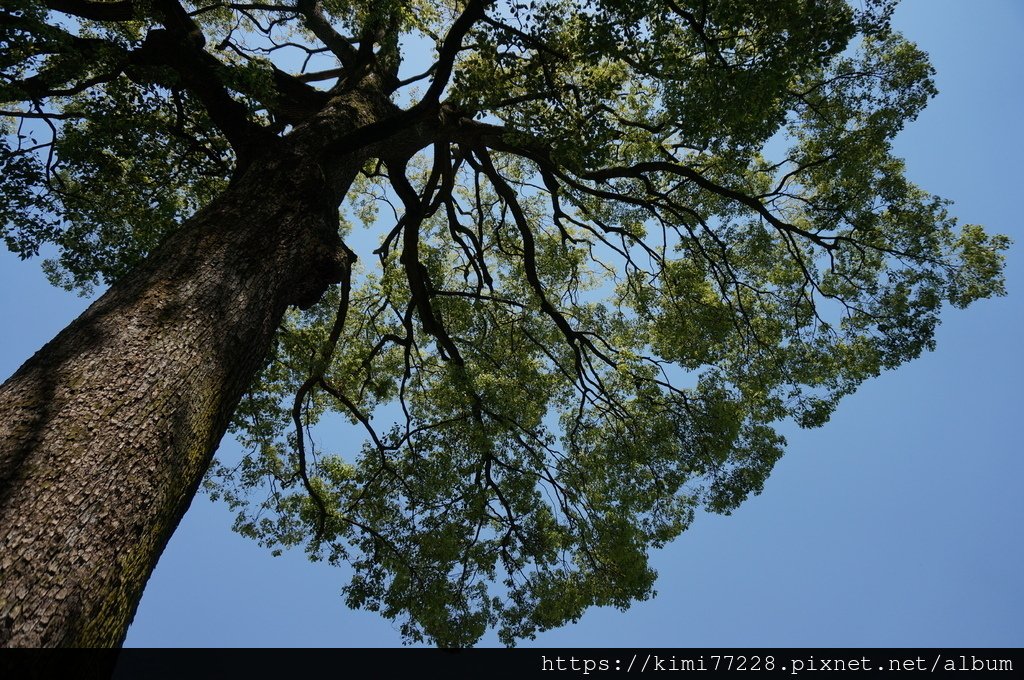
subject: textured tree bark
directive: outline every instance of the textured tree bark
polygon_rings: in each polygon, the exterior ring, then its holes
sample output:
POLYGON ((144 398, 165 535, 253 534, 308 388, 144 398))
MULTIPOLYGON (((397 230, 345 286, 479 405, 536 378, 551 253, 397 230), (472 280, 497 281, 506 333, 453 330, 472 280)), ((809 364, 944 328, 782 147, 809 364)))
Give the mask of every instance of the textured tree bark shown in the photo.
POLYGON ((0 389, 0 646, 120 646, 150 573, 196 491, 239 400, 260 367, 288 304, 310 304, 342 276, 344 252, 337 230, 337 205, 366 157, 353 153, 327 173, 300 153, 283 150, 253 163, 220 198, 189 221, 135 272, 118 283, 18 370, 0 389))

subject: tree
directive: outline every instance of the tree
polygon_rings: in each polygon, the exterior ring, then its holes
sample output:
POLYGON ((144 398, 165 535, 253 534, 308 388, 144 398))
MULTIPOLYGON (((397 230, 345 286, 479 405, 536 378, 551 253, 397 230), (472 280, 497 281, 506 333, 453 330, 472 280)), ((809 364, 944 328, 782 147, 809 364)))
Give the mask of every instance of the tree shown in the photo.
POLYGON ((888 3, 855 10, 840 2, 458 2, 151 3, 23 0, 2 9, 7 146, 2 151, 5 240, 22 257, 55 243, 60 254, 47 265, 54 280, 74 289, 109 281, 109 291, 2 386, 0 639, 7 644, 117 644, 122 640, 150 570, 197 488, 228 426, 253 450, 236 470, 215 466, 207 479, 239 509, 237 529, 276 549, 303 544, 314 558, 353 562, 348 602, 399 620, 408 638, 469 645, 492 625, 507 643, 576 618, 590 604, 626 605, 652 592, 647 552, 683 532, 697 506, 727 513, 762 486, 784 443, 772 425, 786 418, 817 427, 860 382, 930 349, 939 308, 1001 293, 1004 238, 954 224, 943 202, 907 182, 888 142, 933 93, 926 56, 888 28, 888 3), (359 454, 315 451, 308 431, 331 409, 343 413, 369 437, 359 454), (375 204, 389 206, 371 268, 347 246, 360 238, 349 217, 373 224, 375 204), (429 68, 407 78, 402 60, 424 44, 435 49, 429 68), (390 411, 397 422, 384 430, 370 419, 390 411))

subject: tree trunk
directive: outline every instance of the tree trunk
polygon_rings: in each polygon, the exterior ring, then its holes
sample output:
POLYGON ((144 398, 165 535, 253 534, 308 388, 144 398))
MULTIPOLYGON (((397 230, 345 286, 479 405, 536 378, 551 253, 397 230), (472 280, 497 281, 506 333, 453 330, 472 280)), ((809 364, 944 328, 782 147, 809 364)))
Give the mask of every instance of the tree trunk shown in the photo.
POLYGON ((288 304, 310 304, 342 276, 344 252, 337 231, 337 204, 366 157, 351 154, 326 176, 316 163, 284 150, 274 157, 255 161, 221 197, 190 220, 136 271, 118 283, 18 370, 0 389, 0 646, 116 646, 122 643, 151 570, 194 495, 240 399, 261 366, 274 333, 288 304))

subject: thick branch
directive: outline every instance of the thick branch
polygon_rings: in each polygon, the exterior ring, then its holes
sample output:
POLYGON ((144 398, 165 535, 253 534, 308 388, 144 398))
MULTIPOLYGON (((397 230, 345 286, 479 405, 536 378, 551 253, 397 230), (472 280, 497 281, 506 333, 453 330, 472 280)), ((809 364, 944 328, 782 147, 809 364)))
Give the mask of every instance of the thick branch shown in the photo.
POLYGON ((121 0, 117 2, 95 2, 88 0, 45 0, 44 4, 49 9, 85 19, 100 21, 126 21, 135 18, 135 3, 130 0, 121 0))
POLYGON ((246 106, 232 97, 222 81, 223 64, 196 44, 193 33, 183 35, 175 30, 151 30, 140 49, 130 55, 132 63, 139 66, 169 66, 178 74, 182 83, 202 104, 213 122, 223 133, 234 149, 242 165, 246 162, 254 150, 268 141, 270 135, 263 127, 251 120, 246 106))
POLYGON ((403 219, 403 247, 400 259, 405 269, 413 301, 416 306, 424 330, 436 339, 440 348, 455 364, 462 365, 463 361, 457 347, 433 309, 431 302, 432 291, 428 271, 419 259, 418 251, 419 241, 419 227, 425 217, 427 203, 439 178, 437 163, 421 199, 405 175, 405 166, 396 163, 388 166, 392 173, 392 183, 405 207, 406 213, 403 219))
POLYGON ((486 8, 495 0, 470 0, 466 8, 454 23, 443 41, 435 67, 434 77, 428 89, 416 107, 431 107, 436 105, 452 74, 455 59, 461 49, 463 39, 476 22, 484 17, 486 8))
POLYGON ((296 8, 303 17, 305 25, 341 62, 347 68, 352 68, 357 62, 357 51, 350 41, 337 32, 322 12, 320 0, 298 0, 296 8))
POLYGON ((276 101, 263 102, 267 107, 281 122, 294 125, 313 116, 324 108, 329 100, 329 95, 307 84, 301 79, 279 69, 275 66, 273 70, 273 82, 278 96, 276 101))

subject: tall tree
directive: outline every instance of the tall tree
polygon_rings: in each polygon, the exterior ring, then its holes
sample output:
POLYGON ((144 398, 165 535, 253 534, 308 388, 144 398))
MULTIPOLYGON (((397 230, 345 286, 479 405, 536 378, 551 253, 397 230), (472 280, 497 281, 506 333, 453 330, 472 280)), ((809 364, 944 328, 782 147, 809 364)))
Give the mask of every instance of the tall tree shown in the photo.
POLYGON ((214 466, 207 480, 239 510, 237 529, 276 549, 304 544, 312 555, 355 565, 347 601, 400 621, 406 637, 469 645, 492 625, 507 643, 573 619, 593 603, 623 606, 650 595, 654 578, 646 553, 684 531, 697 506, 726 513, 761 488, 784 444, 773 425, 786 418, 816 427, 857 384, 930 348, 940 306, 1002 293, 1002 239, 954 222, 942 201, 907 182, 888 142, 934 93, 926 56, 888 28, 889 3, 692 1, 496 2, 227 2, 16 0, 0 11, 6 145, 1 152, 5 241, 26 258, 52 242, 60 254, 47 265, 53 280, 72 288, 110 282, 109 291, 8 380, 0 392, 0 640, 13 645, 119 644, 147 577, 209 467, 216 444, 230 425, 252 450, 237 467, 214 466), (308 430, 334 409, 365 430, 368 441, 359 452, 316 452, 308 430), (351 217, 382 226, 371 263, 356 262, 351 217), (432 58, 408 76, 402 59, 431 48, 432 58), (376 426, 373 414, 396 417, 388 428, 376 426))

